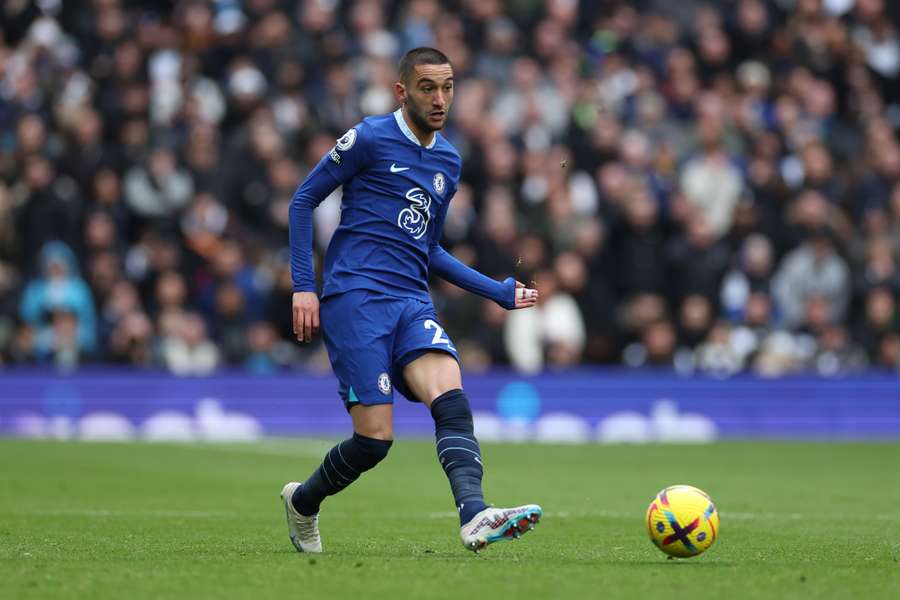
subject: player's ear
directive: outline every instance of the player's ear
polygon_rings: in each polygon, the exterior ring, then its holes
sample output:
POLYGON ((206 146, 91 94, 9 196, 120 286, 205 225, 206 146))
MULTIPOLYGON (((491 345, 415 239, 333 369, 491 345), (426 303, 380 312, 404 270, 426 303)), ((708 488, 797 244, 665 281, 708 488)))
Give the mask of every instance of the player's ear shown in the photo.
POLYGON ((405 104, 407 99, 407 94, 405 85, 401 81, 395 82, 394 87, 395 96, 400 104, 405 104))

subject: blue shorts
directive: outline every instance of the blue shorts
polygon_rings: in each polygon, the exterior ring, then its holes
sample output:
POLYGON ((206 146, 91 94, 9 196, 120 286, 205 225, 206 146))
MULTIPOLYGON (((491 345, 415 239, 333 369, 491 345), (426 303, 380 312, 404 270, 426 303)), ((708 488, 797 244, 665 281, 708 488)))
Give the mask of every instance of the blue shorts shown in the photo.
POLYGON ((322 332, 332 367, 339 382, 339 392, 348 410, 355 404, 370 405, 393 403, 394 387, 410 401, 418 401, 405 385, 402 372, 406 365, 429 351, 441 351, 450 354, 459 362, 457 350, 439 323, 432 303, 390 296, 362 289, 349 291, 323 299, 320 308, 322 332))

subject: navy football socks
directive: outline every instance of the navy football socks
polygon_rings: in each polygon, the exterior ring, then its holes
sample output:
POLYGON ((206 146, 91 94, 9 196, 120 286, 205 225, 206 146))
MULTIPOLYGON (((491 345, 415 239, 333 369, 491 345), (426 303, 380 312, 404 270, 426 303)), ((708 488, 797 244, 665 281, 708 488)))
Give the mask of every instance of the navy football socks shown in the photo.
POLYGON ((483 470, 479 445, 474 436, 474 428, 472 415, 468 400, 463 390, 455 389, 441 395, 432 403, 431 412, 435 422, 435 433, 438 459, 450 483, 462 525, 468 522, 479 512, 487 507, 483 499, 482 484, 483 470))
POLYGON ((328 496, 336 494, 356 480, 364 472, 373 468, 386 457, 392 444, 392 440, 382 440, 371 438, 356 433, 332 448, 326 455, 322 463, 316 470, 294 493, 291 500, 294 507, 301 515, 309 516, 318 513, 321 502, 328 496))

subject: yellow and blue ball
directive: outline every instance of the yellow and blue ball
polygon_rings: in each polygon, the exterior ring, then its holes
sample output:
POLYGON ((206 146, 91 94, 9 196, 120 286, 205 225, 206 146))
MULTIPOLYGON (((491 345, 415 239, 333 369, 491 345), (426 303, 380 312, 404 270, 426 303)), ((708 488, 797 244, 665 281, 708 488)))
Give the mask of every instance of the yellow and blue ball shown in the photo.
POLYGON ((697 556, 709 548, 715 541, 719 534, 719 518, 715 505, 709 496, 700 489, 687 485, 674 485, 666 488, 659 492, 649 506, 646 517, 648 533, 652 542, 667 555, 684 558, 697 556))

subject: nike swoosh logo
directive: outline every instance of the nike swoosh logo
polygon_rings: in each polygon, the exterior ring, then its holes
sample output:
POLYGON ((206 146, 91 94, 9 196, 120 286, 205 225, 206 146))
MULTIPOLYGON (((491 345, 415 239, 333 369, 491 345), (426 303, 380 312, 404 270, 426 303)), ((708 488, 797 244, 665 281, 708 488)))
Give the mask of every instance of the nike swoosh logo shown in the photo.
POLYGON ((395 163, 391 164, 390 169, 391 173, 398 173, 407 170, 409 170, 409 167, 397 167, 395 163))

